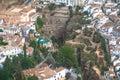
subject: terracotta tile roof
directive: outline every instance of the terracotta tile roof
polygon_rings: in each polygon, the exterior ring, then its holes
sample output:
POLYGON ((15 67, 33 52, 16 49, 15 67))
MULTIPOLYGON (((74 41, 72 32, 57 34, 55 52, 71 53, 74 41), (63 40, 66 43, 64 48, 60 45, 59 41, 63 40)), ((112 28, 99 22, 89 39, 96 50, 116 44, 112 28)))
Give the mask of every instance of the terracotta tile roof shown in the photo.
POLYGON ((31 47, 27 47, 26 51, 29 52, 33 51, 34 49, 31 47))
POLYGON ((32 74, 38 77, 41 77, 42 79, 46 79, 51 77, 55 75, 56 74, 53 70, 48 67, 43 67, 45 68, 34 68, 26 70, 23 71, 23 74, 26 75, 31 75, 32 74))
POLYGON ((43 79, 47 79, 52 77, 56 75, 56 73, 66 68, 61 67, 55 70, 53 70, 47 66, 47 67, 38 68, 34 68, 25 70, 22 71, 24 75, 33 75, 39 78, 43 79))
POLYGON ((90 7, 93 8, 100 8, 100 5, 98 4, 90 4, 90 7))

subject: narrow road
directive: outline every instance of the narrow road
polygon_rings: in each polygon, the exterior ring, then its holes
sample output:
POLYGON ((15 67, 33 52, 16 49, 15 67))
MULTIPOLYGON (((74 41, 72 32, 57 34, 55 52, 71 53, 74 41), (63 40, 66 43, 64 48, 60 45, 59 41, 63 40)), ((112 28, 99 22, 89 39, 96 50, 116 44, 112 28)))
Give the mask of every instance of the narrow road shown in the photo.
POLYGON ((45 64, 45 60, 46 62, 49 57, 48 55, 40 64, 36 65, 36 68, 39 68, 44 62, 45 64))

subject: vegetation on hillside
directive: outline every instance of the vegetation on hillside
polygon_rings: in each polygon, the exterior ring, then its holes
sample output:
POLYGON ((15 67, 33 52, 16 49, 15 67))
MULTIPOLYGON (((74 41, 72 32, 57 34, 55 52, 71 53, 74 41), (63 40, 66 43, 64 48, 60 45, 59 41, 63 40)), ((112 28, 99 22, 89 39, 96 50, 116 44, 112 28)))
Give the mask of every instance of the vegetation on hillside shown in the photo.
POLYGON ((41 36, 43 33, 41 29, 43 27, 44 23, 42 19, 38 17, 37 16, 36 25, 36 30, 41 36))
POLYGON ((59 66, 63 66, 68 68, 75 67, 73 68, 78 67, 78 63, 76 58, 75 53, 73 49, 74 48, 72 48, 68 46, 64 46, 60 48, 59 51, 60 52, 54 53, 53 52, 53 57, 54 57, 56 61, 56 65, 59 66))
POLYGON ((53 3, 51 3, 48 5, 48 9, 51 11, 55 9, 56 7, 57 6, 53 3))
POLYGON ((22 54, 17 55, 19 56, 15 56, 11 59, 7 57, 4 64, 4 67, 0 69, 0 79, 3 80, 15 80, 13 79, 20 80, 24 80, 22 77, 21 71, 25 69, 27 69, 35 67, 34 61, 35 61, 33 57, 31 56, 32 57, 26 56, 26 57, 22 54))
POLYGON ((8 43, 3 41, 3 37, 0 36, 0 46, 4 46, 8 44, 8 43))

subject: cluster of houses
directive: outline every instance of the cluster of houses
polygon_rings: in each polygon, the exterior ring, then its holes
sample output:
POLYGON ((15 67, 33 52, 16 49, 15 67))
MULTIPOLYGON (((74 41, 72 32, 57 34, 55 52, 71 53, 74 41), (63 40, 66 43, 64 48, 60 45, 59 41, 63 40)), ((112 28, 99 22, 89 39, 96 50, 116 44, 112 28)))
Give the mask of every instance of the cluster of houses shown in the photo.
POLYGON ((22 75, 26 75, 26 78, 30 76, 35 76, 39 78, 39 80, 64 80, 65 78, 65 76, 68 71, 68 70, 62 67, 58 68, 54 70, 50 68, 47 66, 46 67, 38 68, 33 68, 25 70, 24 69, 22 73, 24 74, 22 75))
MULTIPOLYGON (((4 63, 5 60, 7 56, 10 57, 15 56, 13 55, 17 55, 21 53, 22 55, 23 51, 23 48, 24 44, 34 37, 33 32, 34 30, 35 32, 35 26, 34 21, 35 23, 36 19, 39 15, 40 14, 36 13, 36 10, 31 8, 32 7, 26 6, 12 6, 11 8, 2 10, 0 12, 0 35, 3 39, 3 41, 8 43, 8 45, 4 46, 0 46, 0 64, 4 63)), ((33 48, 28 46, 26 50, 28 55, 31 55, 33 51, 33 48)))
MULTIPOLYGON (((5 60, 7 56, 10 57, 14 56, 15 55, 19 55, 17 54, 23 53, 23 47, 26 41, 29 41, 32 36, 31 35, 30 30, 33 30, 34 28, 33 26, 31 27, 30 23, 28 27, 27 25, 28 25, 27 23, 16 25, 8 24, 7 25, 5 21, 4 23, 2 18, 0 21, 1 23, 0 28, 2 31, 1 33, 0 31, 0 35, 3 39, 3 41, 8 43, 8 45, 2 46, 0 46, 0 64, 4 63, 5 60)), ((27 50, 27 54, 31 54, 33 52, 33 48, 31 47, 27 47, 26 52, 27 50)))
POLYGON ((100 33, 103 35, 106 40, 108 44, 108 48, 109 52, 108 50, 109 53, 107 54, 110 54, 110 59, 112 64, 109 69, 109 70, 104 73, 104 76, 105 80, 116 80, 116 77, 119 80, 120 80, 120 5, 117 3, 115 3, 111 0, 106 0, 108 1, 104 1, 103 3, 93 1, 89 1, 87 5, 84 8, 84 10, 86 10, 90 13, 91 19, 92 19, 94 23, 90 26, 88 27, 91 27, 96 28, 99 32, 100 33))
MULTIPOLYGON (((105 80, 115 80, 116 77, 120 80, 120 4, 112 2, 112 0, 106 0, 108 1, 102 0, 100 1, 98 0, 98 2, 93 0, 61 0, 33 0, 36 1, 37 6, 39 4, 44 4, 54 3, 58 5, 62 3, 63 3, 67 6, 74 6, 83 4, 87 1, 87 3, 84 7, 84 11, 88 10, 87 11, 91 14, 89 15, 92 20, 93 24, 92 22, 88 27, 96 28, 104 37, 108 43, 108 47, 112 65, 110 66, 108 71, 105 71, 104 76, 105 80)), ((28 6, 16 6, 9 8, 10 9, 0 11, 0 28, 2 31, 1 33, 0 31, 0 36, 2 36, 4 41, 8 43, 8 45, 4 46, 0 46, 0 65, 4 62, 7 56, 10 57, 23 53, 23 49, 24 43, 25 43, 31 39, 33 39, 34 35, 33 34, 35 30, 35 26, 34 21, 35 23, 37 16, 41 17, 44 15, 37 13, 36 14, 36 9, 34 9, 28 6)), ((27 69, 28 70, 23 70, 23 75, 27 75, 26 77, 32 75, 30 76, 35 76, 43 80, 65 80, 65 76, 67 72, 71 72, 65 68, 61 67, 60 68, 52 69, 47 66, 46 67, 27 69)), ((62 10, 57 9, 53 12, 55 12, 53 19, 52 17, 48 18, 47 23, 46 21, 46 26, 44 26, 43 30, 46 30, 47 34, 53 33, 54 31, 58 30, 60 31, 62 22, 65 22, 68 17, 68 10, 64 7, 60 9, 62 10), (56 29, 52 32, 51 26, 55 27, 54 23, 57 26, 60 26, 59 29, 53 28, 56 29), (61 25, 57 25, 58 23, 61 25), (57 18, 60 17, 59 19, 57 18)), ((48 48, 54 48, 52 45, 52 41, 48 39, 42 38, 38 38, 36 41, 42 46, 48 48)), ((27 55, 32 55, 33 52, 33 48, 27 46, 26 52, 27 50, 27 55)))
POLYGON ((26 7, 27 6, 23 6, 19 5, 21 6, 15 5, 17 6, 12 6, 12 7, 6 10, 6 9, 0 11, 0 19, 4 19, 4 21, 9 23, 10 25, 11 23, 14 24, 22 23, 26 22, 35 21, 36 20, 36 16, 37 17, 40 15, 36 13, 36 9, 34 9, 28 6, 26 7))
MULTIPOLYGON (((42 14, 38 13, 36 13, 36 9, 32 8, 29 6, 13 6, 10 8, 5 10, 0 11, 0 37, 4 38, 3 39, 3 41, 8 43, 8 45, 2 46, 0 46, 0 68, 5 67, 2 64, 4 63, 6 58, 8 57, 12 59, 13 56, 17 56, 18 54, 22 54, 24 53, 23 48, 26 43, 26 54, 32 56, 34 51, 34 49, 33 48, 28 45, 30 45, 29 42, 31 40, 36 39, 35 36, 40 36, 40 34, 36 32, 35 22, 37 18, 38 17, 42 17, 42 14)), ((67 74, 67 69, 66 69, 62 67, 58 68, 54 70, 53 70, 47 66, 47 67, 40 68, 36 68, 27 70, 24 70, 23 73, 25 75, 33 75, 39 78, 39 79, 46 80, 55 80, 59 79, 64 80, 65 76, 66 72, 67 74)), ((54 51, 54 46, 53 48, 52 41, 49 39, 47 39, 43 37, 41 37, 36 40, 40 45, 42 47, 48 48, 49 51, 54 51)), ((42 55, 43 57, 42 53, 40 56, 42 55)))
POLYGON ((77 80, 77 76, 73 69, 70 69, 70 70, 63 67, 60 67, 53 69, 46 65, 43 67, 37 68, 33 68, 21 71, 23 72, 21 73, 25 76, 26 80, 29 76, 34 76, 38 78, 40 80, 66 80, 66 74, 69 73, 70 75, 70 76, 69 80, 77 80))

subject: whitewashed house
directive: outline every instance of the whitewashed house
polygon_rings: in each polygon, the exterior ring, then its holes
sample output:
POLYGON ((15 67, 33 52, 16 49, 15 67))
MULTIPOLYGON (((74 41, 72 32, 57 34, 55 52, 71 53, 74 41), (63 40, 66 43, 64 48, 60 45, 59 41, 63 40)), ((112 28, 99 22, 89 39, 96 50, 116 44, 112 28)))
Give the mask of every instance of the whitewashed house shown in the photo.
POLYGON ((17 55, 23 52, 23 50, 21 48, 17 47, 7 46, 3 46, 5 47, 0 47, 0 63, 3 63, 5 61, 6 57, 6 56, 11 57, 15 55, 17 55))

